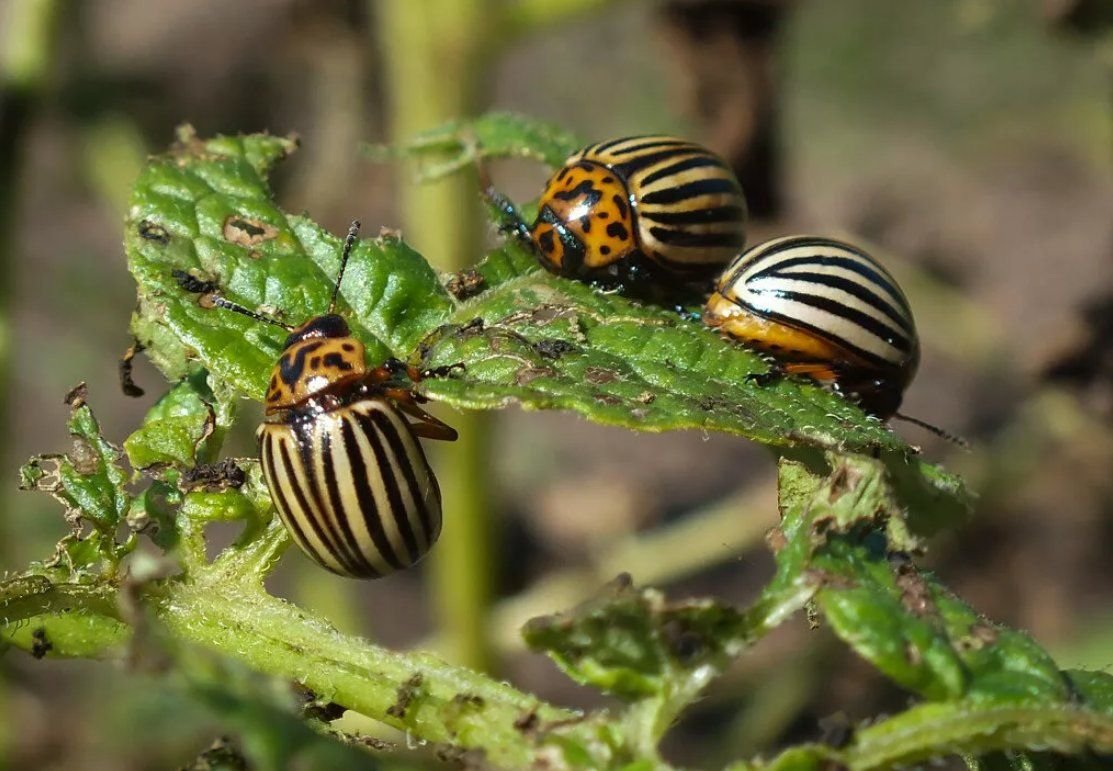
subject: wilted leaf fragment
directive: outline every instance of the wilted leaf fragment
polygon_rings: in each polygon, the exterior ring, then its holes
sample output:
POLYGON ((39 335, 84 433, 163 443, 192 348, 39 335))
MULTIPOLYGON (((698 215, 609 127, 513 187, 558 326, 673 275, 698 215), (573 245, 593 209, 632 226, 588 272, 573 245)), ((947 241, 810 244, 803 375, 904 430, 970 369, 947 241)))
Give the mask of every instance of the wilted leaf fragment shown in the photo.
POLYGON ((910 539, 889 490, 885 467, 867 458, 832 458, 832 470, 825 478, 792 461, 781 461, 783 533, 787 541, 778 554, 778 563, 793 559, 793 569, 816 587, 815 601, 836 634, 900 685, 930 700, 974 697, 998 700, 1042 699, 1060 703, 1070 699, 1069 685, 1048 654, 1022 633, 989 622, 944 588, 933 575, 920 571, 910 559, 917 543, 910 539))
POLYGON ((470 120, 455 121, 418 134, 394 148, 370 147, 371 156, 378 159, 400 156, 417 160, 421 166, 421 180, 432 180, 454 173, 483 159, 516 157, 533 159, 552 167, 560 166, 568 156, 585 144, 572 134, 553 124, 511 113, 495 112, 470 120))
POLYGON ((628 576, 622 576, 605 589, 601 596, 565 613, 532 619, 522 630, 529 647, 544 651, 575 680, 630 700, 662 695, 678 690, 686 691, 686 681, 694 677, 705 683, 708 668, 717 672, 745 644, 740 614, 728 606, 705 600, 670 603, 657 590, 633 588, 628 576))
POLYGON ((124 441, 124 446, 131 464, 135 469, 148 469, 161 466, 193 467, 204 455, 204 445, 215 429, 216 417, 211 394, 204 385, 203 377, 194 377, 181 382, 164 395, 146 415, 141 427, 124 441))
POLYGON ((74 407, 67 425, 72 439, 72 448, 68 454, 35 456, 21 470, 21 488, 48 493, 66 507, 66 517, 72 533, 59 543, 57 552, 49 565, 63 564, 74 573, 103 568, 113 570, 118 562, 134 545, 132 539, 117 544, 116 531, 127 512, 131 499, 125 488, 127 473, 120 463, 121 450, 101 436, 99 426, 90 408, 82 399, 73 401, 74 407))

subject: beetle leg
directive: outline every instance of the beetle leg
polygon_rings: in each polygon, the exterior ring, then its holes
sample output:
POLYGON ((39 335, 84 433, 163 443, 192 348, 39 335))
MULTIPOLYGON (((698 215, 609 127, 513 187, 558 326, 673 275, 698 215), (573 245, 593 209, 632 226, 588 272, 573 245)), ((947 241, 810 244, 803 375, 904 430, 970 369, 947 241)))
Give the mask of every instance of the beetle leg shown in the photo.
POLYGON ((424 410, 417 403, 413 393, 405 389, 389 389, 383 394, 393 400, 399 409, 416 420, 410 427, 415 436, 432 440, 455 441, 458 437, 456 430, 424 410))
POLYGON ((759 387, 763 387, 771 385, 781 379, 788 373, 779 362, 771 362, 770 367, 767 371, 747 374, 744 378, 745 382, 753 384, 759 387))
POLYGON ((840 371, 833 365, 829 363, 817 362, 804 362, 794 363, 790 362, 782 365, 784 372, 789 374, 807 377, 820 381, 828 381, 837 380, 840 371))

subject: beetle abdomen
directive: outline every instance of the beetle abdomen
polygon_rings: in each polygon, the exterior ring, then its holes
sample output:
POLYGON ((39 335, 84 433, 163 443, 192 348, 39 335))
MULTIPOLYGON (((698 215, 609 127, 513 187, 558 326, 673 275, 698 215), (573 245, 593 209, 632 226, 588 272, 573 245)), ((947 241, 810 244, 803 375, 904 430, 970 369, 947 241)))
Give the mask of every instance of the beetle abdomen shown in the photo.
MULTIPOLYGON (((716 304, 720 316, 728 305, 750 314, 806 332, 841 350, 845 356, 866 366, 891 367, 906 371, 910 378, 919 356, 917 336, 908 302, 892 277, 871 257, 851 245, 831 239, 807 236, 795 236, 771 240, 743 254, 724 274, 708 308, 716 304)), ((775 339, 747 341, 761 347, 778 343, 775 339)))
POLYGON ((315 561, 339 575, 357 578, 376 578, 410 566, 422 558, 437 540, 441 527, 441 501, 439 488, 422 449, 404 417, 384 399, 364 399, 332 411, 313 415, 311 419, 264 423, 259 432, 263 470, 279 514, 298 545, 315 561))

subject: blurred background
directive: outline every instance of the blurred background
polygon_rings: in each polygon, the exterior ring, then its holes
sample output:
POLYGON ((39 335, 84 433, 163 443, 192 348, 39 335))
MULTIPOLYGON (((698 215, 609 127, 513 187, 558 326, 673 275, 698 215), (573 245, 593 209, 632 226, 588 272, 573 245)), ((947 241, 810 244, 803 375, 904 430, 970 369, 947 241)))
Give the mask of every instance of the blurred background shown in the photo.
MULTIPOLYGON (((912 302, 926 351, 903 411, 969 437, 976 449, 968 455, 912 427, 896 426, 930 458, 964 474, 982 498, 971 521, 933 540, 928 562, 952 588, 990 618, 1029 630, 1066 667, 1113 667, 1113 245, 1113 6, 1102 0, 700 0, 663 2, 500 0, 239 0, 108 0, 81 3, 0 0, 0 408, 3 419, 0 568, 13 570, 47 555, 66 527, 49 498, 16 492, 18 466, 32 453, 67 451, 65 392, 83 379, 108 438, 121 442, 167 385, 140 356, 134 377, 148 394, 135 400, 122 396, 116 376, 135 296, 121 243, 130 185, 148 154, 165 150, 178 123, 190 122, 199 133, 298 132, 304 145, 276 174, 278 201, 340 233, 353 218, 398 228, 442 270, 470 265, 494 239, 477 207, 446 210, 444 201, 474 200, 474 178, 418 190, 408 168, 370 163, 358 148, 488 109, 506 109, 553 121, 589 140, 660 130, 701 140, 736 166, 752 208, 751 241, 806 230, 867 242, 897 274, 912 302)), ((571 606, 622 570, 675 596, 713 595, 739 604, 750 601, 772 571, 762 534, 776 522, 773 462, 763 449, 737 438, 686 433, 640 436, 561 415, 510 411, 485 417, 440 413, 467 435, 462 462, 444 453, 433 460, 450 491, 443 542, 422 569, 359 586, 325 574, 291 549, 272 582, 272 590, 326 614, 339 627, 394 647, 428 646, 565 705, 598 706, 599 697, 570 685, 544 658, 523 653, 514 630, 527 617, 571 606)), ((11 653, 0 659, 1 753, 13 768, 161 769, 188 766, 223 730, 212 714, 116 663, 32 660, 11 653)), ((687 713, 665 746, 669 760, 703 768, 820 735, 823 718, 842 710, 852 721, 903 708, 908 699, 833 640, 798 620, 763 641, 687 713)), ((538 165, 514 162, 493 168, 500 186, 520 201, 537 196, 548 173, 538 165)), ((253 404, 228 453, 252 455, 253 404)))

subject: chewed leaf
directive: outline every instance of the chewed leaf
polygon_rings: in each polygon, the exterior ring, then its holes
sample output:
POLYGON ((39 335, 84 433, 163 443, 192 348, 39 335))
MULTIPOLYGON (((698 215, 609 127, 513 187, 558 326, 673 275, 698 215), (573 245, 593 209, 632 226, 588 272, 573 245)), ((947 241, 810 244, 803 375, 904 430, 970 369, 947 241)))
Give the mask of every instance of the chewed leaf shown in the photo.
POLYGON ((696 673, 709 666, 718 671, 743 645, 745 636, 741 615, 731 607, 708 601, 669 603, 655 590, 634 588, 624 575, 604 590, 600 597, 566 613, 532 619, 523 629, 523 635, 532 649, 545 651, 574 679, 628 699, 636 699, 666 694, 685 689, 684 682, 693 676, 705 681, 707 675, 696 673))
POLYGON ((597 422, 645 431, 699 429, 737 433, 765 443, 789 446, 798 444, 849 449, 908 449, 899 437, 843 399, 820 388, 788 378, 765 388, 747 382, 747 376, 769 368, 762 359, 673 311, 641 304, 542 272, 533 272, 505 282, 459 307, 451 325, 426 340, 423 347, 427 366, 444 366, 462 361, 466 369, 456 378, 425 381, 423 388, 427 395, 462 407, 491 409, 517 402, 527 409, 575 409, 597 422))
MULTIPOLYGON (((692 429, 733 433, 779 447, 808 447, 877 453, 903 468, 909 487, 935 506, 963 507, 961 484, 949 475, 910 459, 910 447, 886 426, 843 399, 808 382, 788 378, 764 387, 746 379, 769 368, 759 356, 723 339, 686 314, 638 302, 538 270, 529 252, 514 243, 494 252, 471 272, 442 279, 408 245, 390 234, 357 243, 344 281, 340 311, 348 317, 354 334, 366 343, 371 364, 391 355, 430 367, 457 365, 451 377, 425 379, 420 388, 426 396, 468 409, 494 409, 517 403, 527 409, 570 409, 596 422, 644 431, 692 429)), ((132 329, 167 376, 180 377, 191 360, 201 360, 215 393, 260 398, 284 342, 284 330, 226 311, 205 307, 173 279, 173 271, 186 271, 201 286, 209 284, 233 300, 294 325, 326 310, 340 257, 341 240, 304 217, 288 215, 273 202, 266 180, 269 165, 295 149, 291 140, 253 134, 239 138, 191 139, 166 155, 152 159, 136 185, 126 241, 131 269, 139 285, 139 306, 132 329)), ((473 125, 503 151, 527 148, 549 160, 575 144, 568 138, 494 115, 473 125)), ((439 146, 460 132, 460 126, 425 136, 417 145, 439 146)))
POLYGON ((823 477, 799 462, 781 461, 782 522, 778 564, 814 586, 816 603, 835 633, 900 685, 930 700, 971 697, 1000 700, 1023 700, 1037 697, 1065 703, 1071 697, 1068 682, 1049 656, 1028 635, 988 622, 947 590, 933 576, 918 569, 909 556, 918 546, 904 528, 902 514, 893 501, 884 465, 870 459, 847 457, 832 459, 830 475, 823 477))
MULTIPOLYGON (((130 268, 139 286, 139 307, 132 329, 169 377, 180 377, 182 362, 196 357, 218 378, 246 397, 260 398, 285 338, 285 331, 229 312, 214 312, 199 305, 197 295, 184 292, 172 276, 176 269, 215 285, 231 300, 272 313, 286 324, 296 325, 327 310, 339 264, 342 240, 303 217, 286 214, 275 205, 265 176, 271 164, 296 149, 292 140, 262 135, 190 141, 150 161, 135 186, 127 226, 126 243, 130 268)), ((451 310, 453 303, 426 262, 399 239, 386 235, 356 244, 342 290, 341 312, 349 309, 354 332, 365 343, 372 360, 406 353, 451 310)))
POLYGON ((161 398, 145 417, 142 426, 125 440, 124 447, 133 468, 146 469, 161 466, 191 467, 204 458, 205 445, 216 429, 216 412, 212 404, 213 396, 204 385, 203 372, 180 383, 161 398))
POLYGON ((454 121, 421 133, 395 147, 372 147, 367 150, 373 159, 381 159, 399 156, 416 160, 420 163, 422 180, 432 180, 451 174, 482 159, 516 157, 533 159, 552 167, 560 166, 568 156, 584 144, 574 135, 552 124, 512 113, 496 112, 486 114, 472 120, 454 121))
POLYGON ((101 436, 99 424, 85 401, 84 384, 70 393, 70 403, 73 409, 68 425, 73 442, 69 454, 34 456, 21 470, 21 489, 47 492, 66 508, 66 517, 72 533, 59 543, 57 552, 48 565, 61 565, 76 574, 103 569, 114 570, 117 563, 134 545, 133 540, 117 543, 117 530, 132 503, 125 486, 129 477, 120 462, 122 457, 121 450, 101 436))

